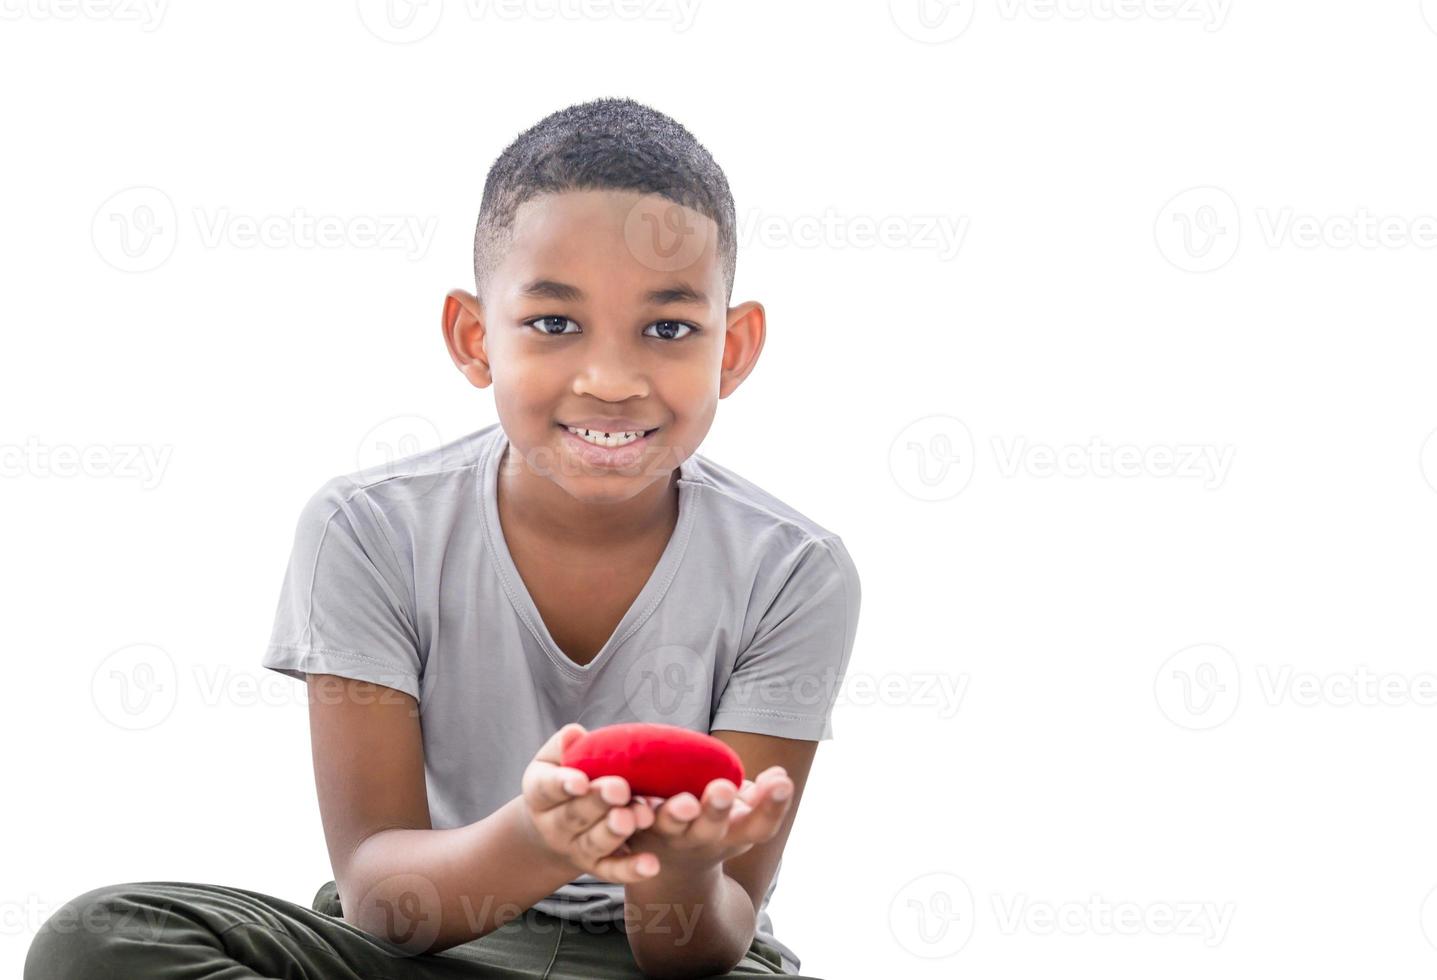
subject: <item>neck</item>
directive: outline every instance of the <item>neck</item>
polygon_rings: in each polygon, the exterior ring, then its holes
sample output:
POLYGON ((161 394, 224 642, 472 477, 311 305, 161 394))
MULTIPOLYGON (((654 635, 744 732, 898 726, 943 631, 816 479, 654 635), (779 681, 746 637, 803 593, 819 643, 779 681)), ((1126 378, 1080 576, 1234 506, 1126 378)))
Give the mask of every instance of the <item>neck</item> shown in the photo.
POLYGON ((576 499, 548 478, 535 472, 507 444, 500 458, 496 484, 497 502, 505 523, 520 528, 528 536, 568 546, 599 549, 614 548, 656 535, 670 535, 677 520, 679 470, 671 471, 666 479, 656 480, 633 497, 619 501, 588 502, 576 499))

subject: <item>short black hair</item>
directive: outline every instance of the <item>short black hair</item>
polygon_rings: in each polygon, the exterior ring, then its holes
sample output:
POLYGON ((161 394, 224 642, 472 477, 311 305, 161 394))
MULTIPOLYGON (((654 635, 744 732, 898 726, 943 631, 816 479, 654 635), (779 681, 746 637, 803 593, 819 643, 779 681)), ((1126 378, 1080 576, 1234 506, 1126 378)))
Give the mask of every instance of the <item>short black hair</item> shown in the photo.
POLYGON ((555 111, 519 135, 491 166, 486 180, 474 240, 474 270, 477 295, 483 300, 491 277, 512 240, 513 224, 518 206, 542 194, 574 190, 627 190, 657 194, 709 217, 717 225, 719 255, 722 259, 727 303, 731 299, 736 265, 736 220, 733 200, 724 172, 691 133, 671 117, 631 99, 605 97, 555 111))

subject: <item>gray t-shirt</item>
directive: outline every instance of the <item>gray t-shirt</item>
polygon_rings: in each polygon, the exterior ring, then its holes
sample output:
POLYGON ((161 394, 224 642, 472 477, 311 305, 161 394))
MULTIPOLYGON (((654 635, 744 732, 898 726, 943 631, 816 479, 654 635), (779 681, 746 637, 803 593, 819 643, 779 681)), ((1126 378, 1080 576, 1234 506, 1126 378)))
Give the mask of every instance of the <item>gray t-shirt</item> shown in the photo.
MULTIPOLYGON (((850 659, 860 607, 860 578, 840 538, 724 467, 695 452, 680 465, 678 523, 650 578, 605 645, 586 666, 572 662, 553 641, 511 558, 499 520, 494 488, 508 438, 497 422, 425 453, 327 480, 302 508, 263 666, 302 680, 307 672, 335 674, 393 687, 418 699, 421 714, 428 805, 435 830, 478 822, 520 793, 522 773, 541 745, 564 724, 577 721, 589 729, 629 721, 663 722, 702 732, 730 729, 812 741, 832 739, 831 710, 850 659)), ((585 873, 536 904, 541 911, 575 920, 622 920, 624 887, 585 873)), ((756 935, 781 951, 787 969, 798 971, 799 957, 774 937, 767 906, 779 879, 777 870, 760 906, 756 935)))

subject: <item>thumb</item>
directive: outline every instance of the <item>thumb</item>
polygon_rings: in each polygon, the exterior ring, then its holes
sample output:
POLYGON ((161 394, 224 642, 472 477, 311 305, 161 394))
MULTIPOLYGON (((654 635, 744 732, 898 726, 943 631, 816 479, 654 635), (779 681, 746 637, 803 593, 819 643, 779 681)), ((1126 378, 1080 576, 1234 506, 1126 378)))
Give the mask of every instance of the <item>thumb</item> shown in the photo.
POLYGON ((550 737, 536 755, 536 759, 557 765, 561 764, 563 751, 578 738, 587 733, 583 726, 576 721, 563 726, 550 737))

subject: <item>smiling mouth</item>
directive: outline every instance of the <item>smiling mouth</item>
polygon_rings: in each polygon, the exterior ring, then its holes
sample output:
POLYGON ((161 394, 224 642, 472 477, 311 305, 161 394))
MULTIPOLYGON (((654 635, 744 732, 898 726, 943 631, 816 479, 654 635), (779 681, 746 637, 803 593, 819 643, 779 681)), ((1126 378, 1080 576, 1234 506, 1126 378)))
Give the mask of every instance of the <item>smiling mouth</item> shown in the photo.
POLYGON ((588 443, 601 447, 614 448, 629 444, 658 431, 658 427, 645 430, 634 430, 610 432, 566 425, 556 421, 556 425, 588 443))

